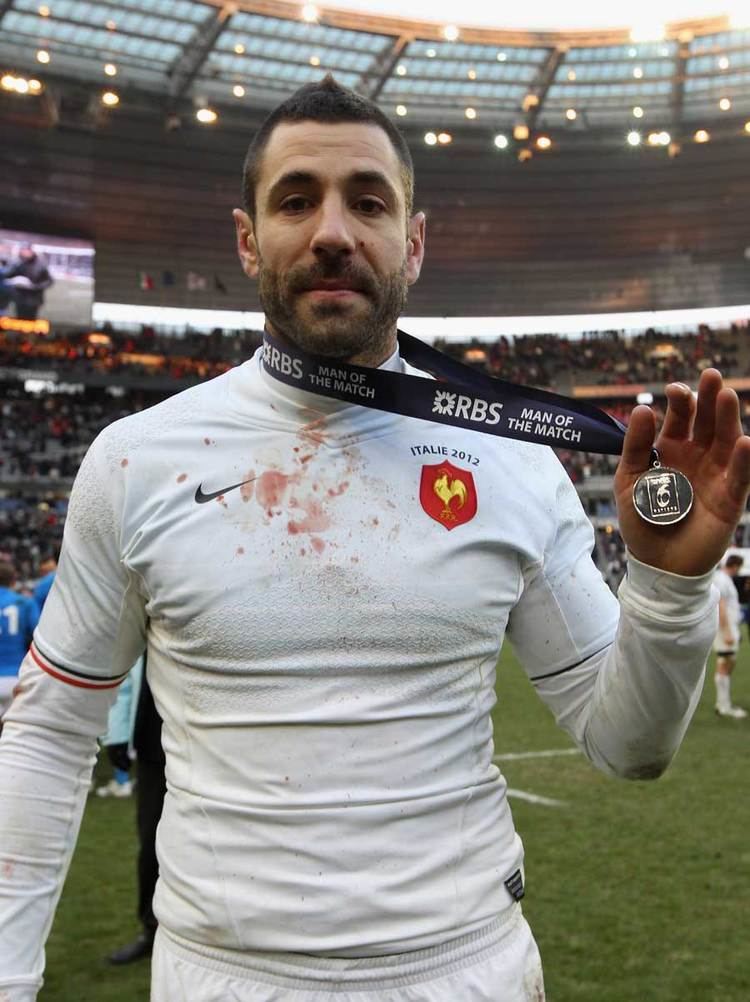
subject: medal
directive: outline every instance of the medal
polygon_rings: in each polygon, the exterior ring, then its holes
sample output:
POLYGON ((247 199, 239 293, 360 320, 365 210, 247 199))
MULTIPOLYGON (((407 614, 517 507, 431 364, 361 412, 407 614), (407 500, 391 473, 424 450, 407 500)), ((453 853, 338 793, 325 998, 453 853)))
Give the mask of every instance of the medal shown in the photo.
POLYGON ((655 525, 670 525, 680 521, 690 512, 693 501, 693 489, 687 477, 680 471, 661 465, 657 451, 653 450, 652 466, 638 478, 633 489, 633 502, 637 512, 645 521, 655 525))

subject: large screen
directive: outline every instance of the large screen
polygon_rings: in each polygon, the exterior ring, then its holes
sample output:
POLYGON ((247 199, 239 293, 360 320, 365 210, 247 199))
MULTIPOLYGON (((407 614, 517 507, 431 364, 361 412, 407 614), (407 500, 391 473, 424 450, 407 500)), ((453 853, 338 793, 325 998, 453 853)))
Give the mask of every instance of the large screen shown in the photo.
POLYGON ((90 325, 94 294, 94 247, 90 242, 80 239, 46 235, 30 232, 0 229, 0 315, 27 321, 46 319, 52 324, 65 324, 86 326, 90 325))

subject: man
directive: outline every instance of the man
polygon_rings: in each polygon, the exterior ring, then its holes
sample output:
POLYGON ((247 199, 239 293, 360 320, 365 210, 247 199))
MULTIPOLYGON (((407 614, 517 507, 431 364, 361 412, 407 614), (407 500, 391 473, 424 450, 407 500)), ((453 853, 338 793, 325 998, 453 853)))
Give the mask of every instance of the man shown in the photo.
POLYGON ((54 581, 57 565, 58 554, 56 553, 46 557, 39 563, 38 570, 39 577, 34 586, 33 592, 33 596, 41 613, 54 581))
POLYGON ((165 763, 161 739, 161 723, 148 682, 147 671, 143 671, 134 728, 133 745, 137 754, 137 782, 135 788, 139 848, 137 866, 138 901, 137 913, 142 929, 135 939, 112 952, 107 959, 112 965, 125 965, 151 956, 158 923, 153 911, 153 898, 158 876, 158 861, 156 853, 156 834, 166 792, 165 763))
POLYGON ((571 484, 550 449, 329 399, 279 380, 303 371, 308 352, 330 359, 330 384, 360 385, 369 373, 402 386, 430 385, 399 356, 396 324, 410 285, 417 281, 424 256, 425 216, 412 210, 412 162, 402 137, 376 106, 327 79, 299 91, 270 115, 253 140, 245 165, 245 210, 235 212, 239 256, 246 274, 257 279, 267 320, 267 349, 229 373, 107 427, 86 456, 73 489, 58 575, 36 634, 0 747, 0 985, 14 1002, 33 1000, 41 980, 43 948, 85 794, 87 769, 113 690, 145 644, 166 757, 167 793, 157 839, 160 872, 154 907, 159 924, 152 960, 152 1001, 309 1002, 335 992, 342 1002, 520 1002, 544 998, 539 953, 520 909, 523 855, 493 752, 494 667, 505 630, 540 696, 593 762, 610 773, 641 779, 659 775, 677 750, 699 696, 716 616, 711 574, 734 531, 750 488, 750 439, 742 437, 737 398, 714 369, 702 373, 697 401, 681 383, 667 387, 668 411, 656 444, 665 470, 676 467, 691 480, 695 499, 688 518, 665 529, 647 522, 634 510, 633 486, 649 465, 656 429, 650 409, 635 408, 615 481, 620 528, 631 557, 618 604, 590 561, 593 533, 571 484), (31 769, 37 791, 54 790, 55 804, 23 798, 31 769), (23 858, 23 883, 2 877, 23 858))
POLYGON ((719 716, 743 719, 747 717, 747 711, 740 707, 732 704, 730 687, 740 641, 740 628, 742 617, 738 593, 734 581, 743 565, 743 558, 736 553, 727 557, 723 565, 716 571, 715 582, 719 595, 719 623, 713 646, 716 653, 715 674, 714 678, 716 690, 716 712, 719 716))
POLYGON ((2 716, 10 703, 13 689, 16 684, 21 663, 26 654, 39 618, 39 610, 34 600, 15 591, 16 573, 14 565, 7 560, 0 560, 0 731, 2 727, 2 716))
POLYGON ((101 746, 105 751, 112 769, 112 776, 108 782, 95 788, 94 793, 101 798, 128 798, 132 796, 134 783, 131 778, 132 764, 131 750, 143 669, 143 654, 137 659, 118 688, 117 698, 109 711, 106 733, 101 738, 101 746))
POLYGON ((15 303, 16 318, 34 320, 44 300, 44 292, 53 284, 54 280, 42 258, 38 255, 31 244, 23 244, 20 249, 18 259, 10 262, 0 275, 0 309, 11 300, 15 303))

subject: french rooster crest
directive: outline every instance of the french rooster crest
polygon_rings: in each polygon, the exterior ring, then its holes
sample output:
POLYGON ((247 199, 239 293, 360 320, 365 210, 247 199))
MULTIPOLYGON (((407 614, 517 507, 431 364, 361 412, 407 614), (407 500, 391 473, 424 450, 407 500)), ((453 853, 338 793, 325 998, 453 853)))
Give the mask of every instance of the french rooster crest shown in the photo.
POLYGON ((467 496, 467 490, 463 481, 457 478, 450 479, 447 472, 443 472, 441 476, 437 477, 433 486, 434 493, 445 506, 439 517, 448 520, 455 520, 455 515, 450 506, 454 497, 458 499, 458 509, 462 508, 466 502, 467 496))

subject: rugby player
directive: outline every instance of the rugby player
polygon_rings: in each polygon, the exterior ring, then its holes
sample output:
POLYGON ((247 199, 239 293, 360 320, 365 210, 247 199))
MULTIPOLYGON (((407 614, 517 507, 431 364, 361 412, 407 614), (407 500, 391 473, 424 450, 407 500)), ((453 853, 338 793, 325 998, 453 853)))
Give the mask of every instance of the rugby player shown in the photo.
POLYGON ((419 377, 397 348, 397 320, 425 257, 425 216, 413 207, 413 167, 404 139, 376 106, 328 79, 302 88, 272 113, 251 144, 244 175, 245 206, 235 212, 239 261, 258 286, 273 343, 234 370, 105 428, 85 457, 73 488, 60 564, 0 740, 0 989, 9 1002, 32 1002, 42 982, 43 949, 82 814, 95 748, 118 684, 144 646, 166 754, 167 793, 159 832, 151 1002, 316 1002, 540 1002, 544 992, 539 952, 521 910, 524 855, 493 753, 492 717, 497 656, 506 634, 540 697, 590 760, 610 775, 653 779, 675 755, 697 702, 717 619, 712 576, 744 508, 750 482, 750 439, 742 437, 737 398, 714 369, 702 373, 696 399, 681 383, 667 386, 668 412, 656 442, 662 462, 690 477, 695 498, 689 517, 668 528, 648 523, 633 508, 633 485, 648 467, 657 429, 649 407, 634 409, 615 480, 619 525, 629 551, 627 575, 615 599, 590 560, 594 535, 573 487, 550 448, 335 400, 291 384, 307 352, 331 359, 332 379, 347 379, 347 363, 419 377))

